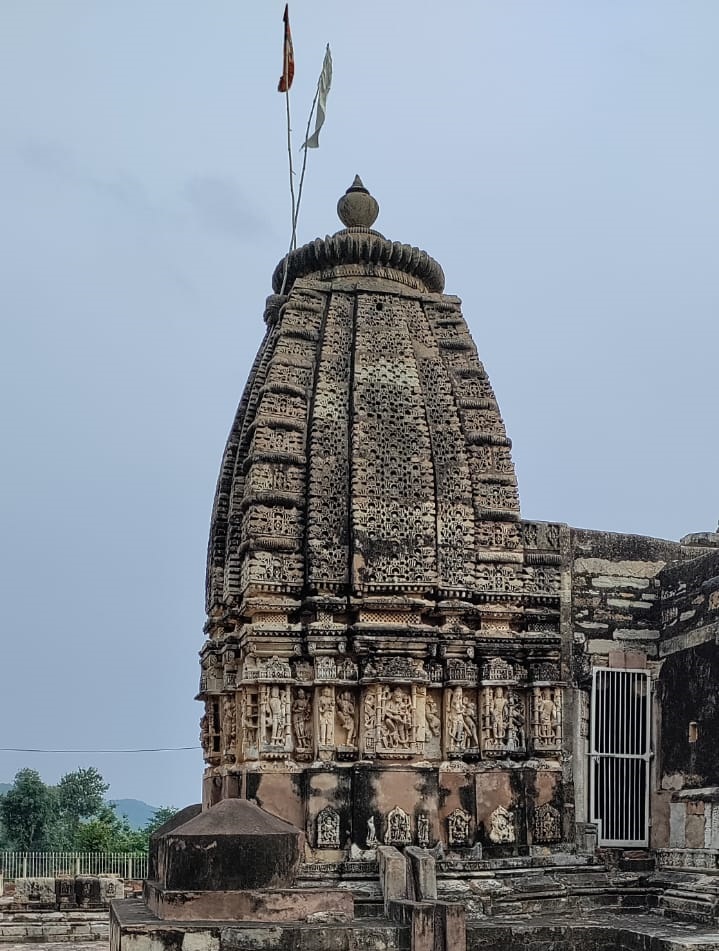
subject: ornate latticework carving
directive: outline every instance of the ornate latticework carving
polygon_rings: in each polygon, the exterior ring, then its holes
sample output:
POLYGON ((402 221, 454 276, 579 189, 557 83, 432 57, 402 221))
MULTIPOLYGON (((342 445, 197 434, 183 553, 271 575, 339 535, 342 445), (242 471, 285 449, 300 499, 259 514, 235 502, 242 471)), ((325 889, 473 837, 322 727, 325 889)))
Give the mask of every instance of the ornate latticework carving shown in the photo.
MULTIPOLYGON (((200 694, 206 705, 201 738, 210 770, 231 770, 249 760, 258 771, 314 762, 478 760, 555 752, 562 737, 559 668, 545 663, 550 648, 522 646, 523 631, 555 631, 560 585, 560 525, 522 522, 510 444, 494 393, 455 298, 442 295, 442 270, 428 255, 358 227, 290 253, 285 297, 270 297, 265 316, 268 327, 228 440, 215 498, 207 571, 208 643, 203 652, 200 694)), ((394 810, 394 840, 405 843, 412 830, 394 810)), ((416 816, 418 841, 429 841, 429 825, 416 816)), ((329 820, 323 825, 325 840, 334 842, 329 820)))

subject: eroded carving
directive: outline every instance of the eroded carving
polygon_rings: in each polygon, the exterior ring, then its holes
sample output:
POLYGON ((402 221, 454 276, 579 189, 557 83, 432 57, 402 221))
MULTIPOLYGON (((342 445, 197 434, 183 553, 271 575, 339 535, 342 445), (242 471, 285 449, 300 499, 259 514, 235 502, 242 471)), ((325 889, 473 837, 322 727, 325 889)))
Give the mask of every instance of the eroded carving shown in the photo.
POLYGON ((549 803, 545 803, 535 809, 532 824, 533 836, 533 840, 538 843, 551 843, 561 840, 561 815, 559 811, 549 803))
POLYGON ((514 826, 514 814, 500 805, 495 810, 489 817, 489 829, 488 836, 491 841, 496 844, 501 844, 514 843, 516 839, 516 834, 514 826))
POLYGON ((468 846, 470 843, 470 831, 471 815, 461 808, 457 808, 447 817, 448 835, 448 844, 451 846, 468 846))
POLYGON ((340 817, 338 812, 330 806, 326 806, 317 816, 317 848, 329 848, 336 849, 340 847, 340 817))
POLYGON ((387 814, 386 825, 386 829, 384 841, 386 845, 408 845, 412 842, 410 817, 401 807, 396 806, 387 814))

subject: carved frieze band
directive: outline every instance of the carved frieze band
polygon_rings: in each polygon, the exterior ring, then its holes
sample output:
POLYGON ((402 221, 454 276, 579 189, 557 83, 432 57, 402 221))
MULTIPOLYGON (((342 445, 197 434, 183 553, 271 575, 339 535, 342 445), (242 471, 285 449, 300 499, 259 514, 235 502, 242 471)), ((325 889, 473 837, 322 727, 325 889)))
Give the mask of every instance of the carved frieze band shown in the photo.
POLYGON ((232 659, 222 667, 217 655, 208 655, 200 687, 207 706, 202 722, 202 744, 209 763, 264 759, 293 759, 299 762, 366 759, 410 760, 419 757, 440 761, 447 759, 521 758, 527 755, 555 755, 561 748, 563 727, 562 698, 557 661, 531 660, 529 666, 497 656, 478 663, 452 657, 444 663, 399 657, 369 659, 360 667, 351 657, 319 656, 312 661, 274 657, 260 660, 250 655, 239 668, 232 659))

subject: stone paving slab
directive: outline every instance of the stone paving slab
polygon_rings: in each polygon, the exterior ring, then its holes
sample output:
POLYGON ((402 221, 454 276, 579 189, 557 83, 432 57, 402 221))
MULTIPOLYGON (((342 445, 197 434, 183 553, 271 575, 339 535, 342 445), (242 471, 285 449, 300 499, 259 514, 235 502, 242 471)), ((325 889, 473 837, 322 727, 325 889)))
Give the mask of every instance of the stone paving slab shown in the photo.
POLYGON ((107 951, 108 947, 107 938, 103 941, 79 941, 74 938, 69 941, 44 941, 0 942, 0 948, 4 951, 76 951, 107 951))

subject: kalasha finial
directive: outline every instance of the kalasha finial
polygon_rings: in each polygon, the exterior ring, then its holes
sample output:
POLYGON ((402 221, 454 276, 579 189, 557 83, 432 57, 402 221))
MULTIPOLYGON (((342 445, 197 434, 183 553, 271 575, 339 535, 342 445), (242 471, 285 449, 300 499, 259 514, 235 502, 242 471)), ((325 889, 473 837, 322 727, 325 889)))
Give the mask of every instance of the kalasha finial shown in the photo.
POLYGON ((347 228, 356 227, 369 229, 378 217, 379 211, 379 204, 364 186, 359 176, 356 175, 352 185, 339 200, 337 206, 337 211, 340 219, 347 228))

